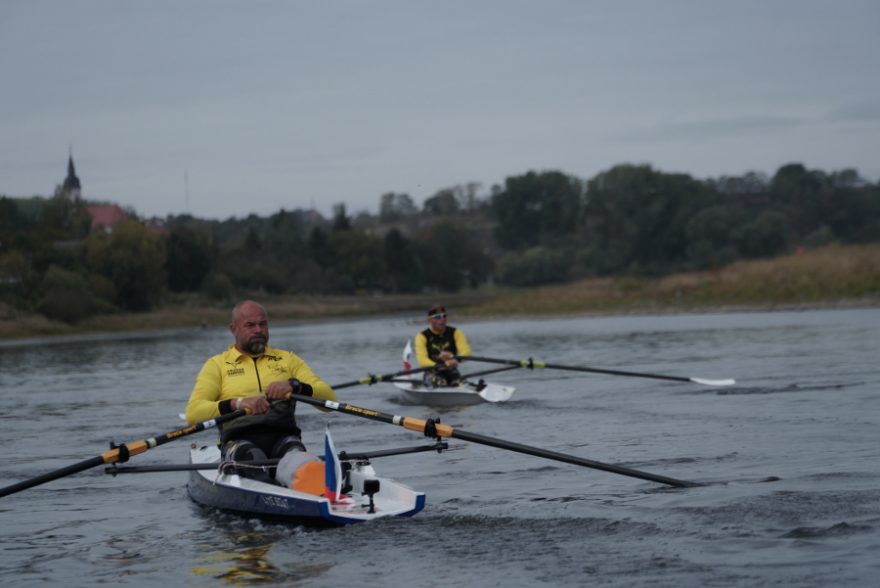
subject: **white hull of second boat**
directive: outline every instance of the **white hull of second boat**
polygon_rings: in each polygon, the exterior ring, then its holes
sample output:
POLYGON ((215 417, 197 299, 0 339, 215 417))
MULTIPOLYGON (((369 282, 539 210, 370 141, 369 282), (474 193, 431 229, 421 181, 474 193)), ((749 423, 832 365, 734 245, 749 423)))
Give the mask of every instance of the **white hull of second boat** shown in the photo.
POLYGON ((515 387, 505 386, 499 384, 482 382, 477 383, 465 382, 457 386, 439 387, 425 386, 421 379, 408 382, 399 381, 394 383, 397 388, 402 391, 404 397, 411 402, 432 406, 454 406, 471 405, 489 402, 502 402, 510 399, 515 391, 515 387))

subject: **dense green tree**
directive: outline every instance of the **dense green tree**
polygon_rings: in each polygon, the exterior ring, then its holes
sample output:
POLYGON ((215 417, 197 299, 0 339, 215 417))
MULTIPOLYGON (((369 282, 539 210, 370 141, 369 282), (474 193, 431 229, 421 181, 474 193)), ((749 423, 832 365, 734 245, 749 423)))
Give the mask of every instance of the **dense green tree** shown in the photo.
POLYGON ((347 215, 346 210, 346 205, 343 203, 338 203, 333 206, 333 214, 332 229, 334 232, 339 231, 347 231, 352 229, 351 220, 347 215))
POLYGON ((418 240, 419 254, 424 269, 424 281, 426 285, 443 291, 454 292, 465 286, 474 286, 484 282, 487 278, 493 266, 492 261, 482 251, 470 232, 449 221, 445 221, 432 225, 420 235, 418 240))
POLYGON ((563 282, 569 277, 572 264, 571 258, 562 251, 541 246, 539 246, 520 252, 509 253, 500 261, 497 271, 497 278, 501 284, 520 287, 524 287, 563 282))
POLYGON ((744 224, 739 238, 740 246, 746 257, 754 258, 775 256, 790 251, 795 242, 795 232, 791 226, 788 215, 778 210, 764 210, 755 217, 744 224))
POLYGON ((384 236, 383 244, 386 278, 389 289, 393 292, 415 292, 420 291, 424 283, 423 266, 414 243, 409 240, 398 229, 393 229, 384 236))
MULTIPOLYGON (((0 239, 14 231, 22 228, 25 223, 25 218, 20 212, 17 203, 12 199, 4 196, 0 198, 0 239)), ((0 241, 0 249, 4 246, 0 241)))
POLYGON ((583 184, 578 178, 558 172, 553 171, 540 173, 530 172, 522 176, 506 178, 504 190, 493 195, 490 203, 492 214, 498 223, 495 234, 498 242, 504 249, 523 249, 541 245, 555 246, 576 232, 583 198, 583 184))
POLYGON ((215 256, 211 234, 186 227, 172 229, 168 238, 166 268, 169 289, 176 292, 193 291, 199 290, 206 275, 211 271, 215 256))
POLYGON ((292 258, 300 256, 305 247, 306 228, 300 212, 290 212, 283 210, 269 217, 264 240, 264 246, 273 258, 292 258))
POLYGON ((742 227, 748 218, 748 210, 743 206, 733 201, 706 206, 690 218, 685 227, 687 243, 685 267, 689 269, 705 269, 719 267, 737 260, 743 255, 738 248, 742 227))
POLYGON ((96 297, 89 287, 86 280, 81 274, 55 266, 51 266, 43 277, 41 288, 41 295, 36 306, 37 311, 49 318, 70 323, 74 323, 89 317, 97 312, 112 310, 101 299, 96 297))
POLYGON ((330 268, 334 263, 335 255, 327 234, 321 227, 315 226, 311 232, 307 244, 308 251, 310 258, 322 268, 330 268))
POLYGON ((385 270, 382 241, 357 230, 331 232, 330 240, 335 256, 334 268, 338 276, 339 282, 346 290, 380 287, 385 270))
POLYGON ((244 243, 245 250, 254 253, 260 252, 263 247, 263 243, 254 227, 248 227, 244 243))
POLYGON ((379 214, 380 221, 385 222, 391 222, 417 214, 418 210, 411 197, 405 193, 399 193, 389 192, 382 195, 380 199, 379 214))
POLYGON ((164 240, 160 234, 134 220, 129 220, 116 225, 111 233, 98 232, 90 235, 86 242, 86 257, 89 268, 93 271, 108 278, 113 284, 116 291, 116 304, 122 308, 135 311, 147 310, 155 306, 159 301, 165 279, 163 269, 166 257, 166 249, 164 240))
POLYGON ((456 195, 455 190, 451 189, 443 189, 433 195, 425 200, 423 207, 424 213, 431 215, 438 216, 454 214, 461 210, 461 205, 456 195))
POLYGON ((594 270, 602 274, 624 271, 659 273, 670 269, 686 259, 688 248, 688 222, 701 208, 714 203, 713 192, 703 184, 684 174, 665 174, 654 170, 649 166, 620 165, 597 175, 588 185, 583 220, 582 239, 592 253, 590 263, 594 270))

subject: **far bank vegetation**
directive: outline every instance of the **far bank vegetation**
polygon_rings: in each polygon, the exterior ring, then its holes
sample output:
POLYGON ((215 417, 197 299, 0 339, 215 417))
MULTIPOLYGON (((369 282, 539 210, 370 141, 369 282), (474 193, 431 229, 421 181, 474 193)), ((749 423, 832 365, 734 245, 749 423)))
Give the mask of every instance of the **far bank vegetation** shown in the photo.
POLYGON ((880 241, 880 185, 862 179, 855 170, 825 172, 790 163, 769 178, 755 173, 700 181, 686 174, 663 173, 647 165, 619 165, 586 180, 554 170, 511 176, 485 193, 474 182, 441 190, 418 207, 408 194, 389 192, 379 197, 379 214, 350 213, 338 203, 330 220, 312 211, 283 209, 268 217, 250 216, 217 221, 187 215, 145 220, 132 211, 110 230, 91 227, 86 212, 89 201, 57 191, 53 197, 0 198, 0 318, 85 326, 131 313, 155 317, 182 307, 220 317, 235 299, 248 296, 278 301, 311 301, 314 313, 343 314, 365 306, 379 312, 418 306, 425 297, 455 298, 479 312, 570 312, 774 303, 874 297, 878 294, 878 245, 880 241))

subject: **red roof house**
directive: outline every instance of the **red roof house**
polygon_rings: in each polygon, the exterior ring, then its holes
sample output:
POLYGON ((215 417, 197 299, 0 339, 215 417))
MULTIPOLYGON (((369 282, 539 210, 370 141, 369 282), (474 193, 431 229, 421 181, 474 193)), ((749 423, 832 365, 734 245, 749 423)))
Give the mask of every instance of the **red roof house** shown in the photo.
POLYGON ((114 225, 129 218, 127 214, 117 205, 113 204, 106 205, 93 205, 86 208, 91 218, 91 231, 103 230, 109 232, 111 232, 114 225))

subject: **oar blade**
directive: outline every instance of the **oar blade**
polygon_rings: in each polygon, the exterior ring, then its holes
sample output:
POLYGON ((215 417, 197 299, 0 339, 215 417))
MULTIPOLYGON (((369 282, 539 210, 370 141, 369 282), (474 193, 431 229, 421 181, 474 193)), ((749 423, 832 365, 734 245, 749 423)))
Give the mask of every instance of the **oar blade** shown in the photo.
POLYGON ((477 393, 487 402, 495 403, 508 401, 511 398, 515 391, 514 387, 490 385, 477 393))
POLYGON ((690 381, 699 384, 710 386, 717 386, 721 387, 728 386, 732 386, 736 384, 735 379, 718 379, 720 380, 712 379, 694 378, 690 378, 690 381))

